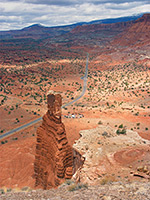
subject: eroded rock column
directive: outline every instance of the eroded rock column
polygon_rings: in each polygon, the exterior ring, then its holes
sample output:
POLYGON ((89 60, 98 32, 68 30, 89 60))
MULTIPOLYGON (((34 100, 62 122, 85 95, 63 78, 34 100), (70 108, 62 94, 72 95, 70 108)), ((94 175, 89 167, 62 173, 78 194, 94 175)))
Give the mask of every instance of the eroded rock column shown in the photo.
POLYGON ((61 120, 61 113, 62 99, 60 94, 55 94, 51 91, 47 96, 48 109, 47 113, 43 116, 43 120, 42 124, 37 130, 37 134, 36 153, 34 165, 35 181, 35 186, 40 188, 47 189, 57 186, 63 182, 66 178, 69 179, 71 178, 74 170, 73 169, 73 151, 72 147, 68 144, 68 140, 67 139, 64 125, 61 120))

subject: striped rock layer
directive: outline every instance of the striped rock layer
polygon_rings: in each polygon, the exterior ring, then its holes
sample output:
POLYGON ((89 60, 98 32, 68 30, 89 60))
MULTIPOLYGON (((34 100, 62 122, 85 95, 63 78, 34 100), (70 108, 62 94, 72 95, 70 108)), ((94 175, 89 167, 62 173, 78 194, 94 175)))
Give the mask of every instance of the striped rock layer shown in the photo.
POLYGON ((61 120, 61 113, 62 99, 60 94, 49 93, 47 97, 48 109, 47 113, 43 116, 43 120, 42 124, 37 130, 37 135, 36 152, 34 166, 35 186, 39 188, 47 189, 58 186, 59 185, 66 179, 70 179, 72 176, 74 172, 73 167, 73 163, 77 163, 73 161, 73 155, 75 155, 76 154, 73 149, 68 143, 67 137, 66 136, 65 127, 61 120))

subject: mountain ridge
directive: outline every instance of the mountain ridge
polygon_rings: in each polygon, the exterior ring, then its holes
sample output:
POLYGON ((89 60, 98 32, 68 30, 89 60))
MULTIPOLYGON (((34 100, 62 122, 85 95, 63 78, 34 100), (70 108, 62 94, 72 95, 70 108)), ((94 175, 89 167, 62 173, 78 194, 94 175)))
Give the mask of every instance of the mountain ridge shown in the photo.
POLYGON ((24 30, 16 31, 12 35, 8 32, 2 35, 0 34, 0 38, 1 51, 0 62, 4 64, 13 64, 25 62, 26 63, 38 62, 42 60, 46 60, 49 58, 57 58, 83 56, 84 52, 91 51, 97 51, 97 55, 105 52, 109 53, 115 51, 115 48, 128 48, 128 46, 137 48, 140 47, 148 49, 149 40, 150 14, 144 14, 143 16, 134 21, 111 23, 113 24, 98 24, 82 25, 74 27, 73 26, 65 27, 46 28, 37 24, 30 27, 24 30))
POLYGON ((26 38, 41 39, 49 37, 53 37, 65 34, 72 31, 74 28, 86 25, 97 24, 113 24, 119 22, 124 22, 138 20, 136 19, 140 18, 143 14, 144 13, 133 16, 122 17, 116 18, 104 19, 100 20, 96 20, 88 22, 79 22, 74 24, 61 26, 54 26, 50 27, 44 26, 40 24, 33 24, 27 27, 25 27, 19 30, 0 31, 0 39, 9 39, 22 38, 26 38))

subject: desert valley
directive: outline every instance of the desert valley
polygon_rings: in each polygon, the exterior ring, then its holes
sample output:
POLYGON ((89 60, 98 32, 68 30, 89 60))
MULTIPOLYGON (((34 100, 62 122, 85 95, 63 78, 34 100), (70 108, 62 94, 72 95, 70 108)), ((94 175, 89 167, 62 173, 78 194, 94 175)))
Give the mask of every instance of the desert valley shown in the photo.
MULTIPOLYGON (((106 24, 102 23, 98 24, 85 24, 74 26, 50 28, 36 25, 17 31, 0 32, 0 92, 0 136, 9 131, 40 118, 43 117, 40 121, 17 132, 0 138, 0 187, 1 195, 0 199, 11 199, 11 191, 31 191, 37 189, 48 189, 60 187, 61 191, 63 186, 61 184, 65 183, 69 188, 66 192, 76 190, 77 184, 81 184, 81 189, 89 187, 103 187, 108 184, 112 183, 133 184, 137 181, 137 185, 141 182, 144 187, 150 187, 149 183, 150 177, 150 33, 150 14, 144 14, 138 18, 130 21, 111 23, 106 24), (49 166, 56 166, 55 162, 58 158, 47 161, 47 154, 52 151, 55 158, 57 152, 55 139, 60 144, 63 139, 64 142, 59 150, 61 155, 68 165, 63 163, 64 171, 59 177, 60 181, 55 179, 55 172, 49 171, 49 166), (53 123, 55 128, 60 123, 63 128, 62 135, 67 134, 59 140, 57 137, 59 134, 59 128, 57 134, 51 134, 56 138, 51 141, 48 137, 52 137, 48 131, 53 123), (86 90, 83 96, 75 102, 67 106, 67 103, 72 101, 81 95, 84 87, 85 72, 87 59, 88 59, 88 69, 86 90), (59 105, 52 104, 48 97, 49 91, 55 96, 56 100, 62 97, 62 105, 59 100, 59 105), (63 148, 70 153, 72 148, 75 153, 67 155, 63 152, 63 148), (57 114, 54 110, 61 113, 59 117, 61 121, 57 122, 57 114), (46 151, 44 145, 45 141, 49 141, 51 145, 47 144, 46 151), (47 169, 46 175, 41 171, 47 169), (50 178, 44 178, 50 174, 50 178), (54 113, 55 118, 51 117, 54 113), (71 174, 72 167, 74 172, 71 174), (43 152, 40 148, 44 148, 43 152)), ((128 199, 142 199, 140 191, 136 198, 131 197, 128 199)), ((145 192, 145 199, 148 199, 148 194, 145 192)), ((23 199, 32 199, 27 196, 23 199)), ((45 198, 43 195, 39 199, 45 198)), ((34 199, 38 199, 35 195, 34 199)), ((104 199, 100 197, 96 199, 104 199)))

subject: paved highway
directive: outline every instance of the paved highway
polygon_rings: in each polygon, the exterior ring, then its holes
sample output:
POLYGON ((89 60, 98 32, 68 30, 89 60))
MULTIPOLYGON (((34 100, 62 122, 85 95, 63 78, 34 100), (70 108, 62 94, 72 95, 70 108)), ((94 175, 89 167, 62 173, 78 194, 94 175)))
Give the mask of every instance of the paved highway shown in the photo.
MULTIPOLYGON (((87 53, 86 65, 85 74, 82 78, 83 80, 83 88, 81 93, 80 96, 79 96, 72 101, 63 105, 62 104, 62 108, 64 108, 74 103, 80 99, 85 93, 87 88, 87 84, 88 68, 88 62, 89 54, 87 53)), ((26 124, 14 129, 7 132, 1 135, 0 136, 0 140, 4 139, 4 138, 14 134, 17 132, 22 130, 32 125, 37 123, 38 122, 42 120, 42 117, 39 118, 26 124)))
POLYGON ((26 124, 14 129, 7 132, 2 135, 0 135, 0 140, 8 136, 15 134, 15 133, 24 129, 32 125, 37 123, 38 122, 42 120, 42 117, 39 118, 26 124))
POLYGON ((63 105, 62 104, 62 108, 66 108, 65 107, 70 105, 76 102, 77 101, 85 94, 87 86, 87 82, 88 70, 88 62, 89 54, 87 53, 86 67, 85 71, 85 75, 82 77, 83 81, 83 88, 81 93, 80 96, 79 96, 72 101, 63 105))

